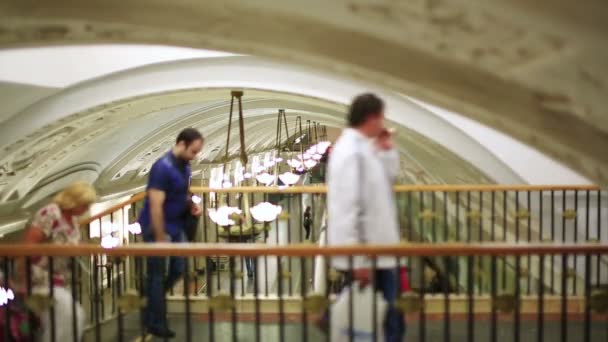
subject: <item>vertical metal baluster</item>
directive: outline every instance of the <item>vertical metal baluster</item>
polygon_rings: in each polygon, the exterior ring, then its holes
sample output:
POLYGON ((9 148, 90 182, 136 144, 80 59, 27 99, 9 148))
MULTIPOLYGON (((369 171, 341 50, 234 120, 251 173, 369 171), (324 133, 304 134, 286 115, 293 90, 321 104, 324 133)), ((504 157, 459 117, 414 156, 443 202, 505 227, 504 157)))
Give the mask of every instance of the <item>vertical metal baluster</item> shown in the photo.
MULTIPOLYGON (((497 259, 495 255, 491 255, 491 281, 490 285, 491 287, 491 296, 492 300, 491 313, 490 341, 495 342, 497 341, 497 314, 496 307, 494 304, 496 299, 497 293, 497 259)), ((491 193, 491 214, 490 218, 491 222, 491 236, 490 241, 495 242, 496 240, 496 227, 495 220, 496 216, 495 199, 496 195, 494 190, 491 193)))
POLYGON ((588 243, 590 240, 590 191, 586 189, 585 198, 585 241, 588 243))
MULTIPOLYGON (((425 221, 422 215, 419 215, 419 224, 418 241, 422 243, 426 239, 424 238, 425 226, 425 221)), ((423 213, 425 209, 424 196, 424 192, 420 190, 419 195, 419 213, 423 213)))
MULTIPOLYGON (((420 300, 424 302, 425 285, 424 268, 424 257, 420 255, 419 260, 419 265, 420 287, 419 291, 420 293, 420 300)), ((426 339, 426 328, 425 313, 423 307, 419 313, 419 337, 420 341, 424 342, 426 339)), ((419 242, 424 242, 425 222, 421 214, 420 216, 419 221, 419 242)), ((419 191, 419 209, 420 213, 423 213, 425 209, 425 205, 424 201, 425 197, 423 191, 419 191)), ((436 214, 433 211, 432 215, 436 214)))
MULTIPOLYGON (((215 257, 215 271, 217 274, 217 291, 219 292, 221 288, 220 267, 220 256, 218 255, 216 256, 215 257)), ((217 223, 215 223, 216 237, 216 243, 219 243, 219 227, 217 223)), ((215 193, 215 210, 217 210, 219 205, 218 194, 219 193, 215 193)), ((207 286, 207 287, 211 287, 213 282, 209 282, 207 286)), ((228 235, 230 238, 230 232, 229 230, 228 235)), ((212 278, 211 281, 213 281, 212 278)))
MULTIPOLYGON (((408 219, 408 242, 413 242, 413 232, 414 228, 413 223, 414 222, 413 217, 412 191, 408 191, 407 195, 408 201, 407 199, 408 206, 407 211, 408 209, 407 221, 408 219)), ((406 262, 407 266, 407 272, 411 272, 412 266, 411 256, 408 255, 407 258, 406 262)))
MULTIPOLYGON (((29 255, 26 259, 26 292, 28 298, 32 295, 32 271, 31 258, 29 255)), ((34 341, 34 332, 32 328, 35 324, 35 319, 34 315, 31 310, 28 310, 28 319, 30 328, 28 332, 28 337, 30 341, 34 341)))
POLYGON ((568 336, 567 321, 568 321, 567 314, 568 316, 567 309, 567 278, 566 276, 567 272, 567 268, 568 254, 562 254, 562 261, 561 284, 561 319, 560 321, 561 329, 560 333, 562 342, 566 342, 568 340, 568 336))
MULTIPOLYGON (((71 305, 72 317, 72 330, 73 342, 77 342, 78 338, 79 328, 77 323, 78 321, 77 304, 78 306, 78 297, 76 285, 76 278, 73 274, 77 273, 77 262, 75 257, 70 257, 71 280, 71 287, 72 301, 71 305)), ((79 279, 80 284, 82 279, 79 279)))
MULTIPOLYGON (((49 295, 52 300, 54 297, 54 257, 48 257, 48 273, 49 291, 49 295)), ((56 328, 55 313, 55 309, 53 305, 49 306, 50 324, 51 341, 54 342, 56 341, 56 328)))
MULTIPOLYGON (((139 293, 141 301, 145 301, 147 293, 146 292, 145 282, 144 275, 144 258, 139 256, 135 258, 137 274, 136 276, 139 283, 139 287, 140 291, 139 293)), ((140 307, 140 341, 144 342, 146 337, 145 316, 145 306, 140 307)))
MULTIPOLYGON (((460 193, 461 192, 457 191, 455 192, 456 198, 456 239, 459 243, 461 241, 460 224, 460 193)), ((457 256, 455 259, 457 265, 455 270, 456 272, 456 293, 459 294, 461 293, 460 288, 460 269, 461 269, 459 261, 460 260, 457 256)))
POLYGON ((189 258, 185 256, 184 260, 185 264, 184 281, 183 279, 184 288, 183 288, 185 300, 186 337, 186 341, 192 341, 192 327, 191 314, 190 281, 190 275, 189 258))
MULTIPOLYGON (((597 193, 597 241, 602 244, 601 235, 602 228, 601 213, 601 194, 602 196, 601 190, 598 190, 597 193)), ((601 255, 599 254, 597 255, 596 274, 596 287, 600 287, 600 279, 601 271, 600 267, 601 263, 601 255)))
POLYGON ((354 278, 353 260, 353 256, 349 254, 348 261, 348 267, 350 278, 349 292, 348 325, 348 332, 349 342, 354 342, 354 331, 353 327, 354 321, 354 288, 356 285, 354 278))
MULTIPOLYGON (((117 335, 118 337, 118 341, 121 342, 123 341, 123 334, 124 330, 123 319, 123 315, 121 310, 118 306, 117 321, 118 331, 117 335)), ((116 281, 117 282, 115 287, 116 289, 116 294, 118 298, 121 296, 121 292, 122 288, 121 285, 120 266, 121 262, 120 257, 116 257, 117 268, 116 275, 117 276, 116 281)), ((116 299, 116 296, 113 301, 113 303, 116 299)), ((115 305, 114 303, 113 306, 115 305)))
MULTIPOLYGON (((235 274, 235 257, 230 255, 229 260, 229 272, 230 276, 229 285, 230 296, 232 300, 235 300, 236 293, 235 274)), ((232 341, 234 342, 238 341, 237 328, 237 314, 236 307, 232 305, 231 312, 231 321, 232 337, 232 341)))
MULTIPOLYGON (((207 259, 206 274, 206 280, 207 284, 206 289, 207 301, 209 302, 213 296, 213 288, 212 284, 213 278, 212 272, 208 271, 212 269, 212 260, 217 256, 211 256, 207 259)), ((209 330, 208 334, 208 341, 215 341, 214 326, 215 315, 214 314, 214 309, 209 306, 208 311, 209 330)), ((217 257, 216 260, 220 260, 217 257)), ((219 274, 219 269, 217 271, 219 274)), ((216 266, 219 268, 219 265, 216 266)), ((216 227, 217 229, 217 224, 216 227)))
POLYGON ((93 279, 93 284, 95 312, 95 340, 99 342, 101 341, 101 337, 100 314, 100 299, 99 290, 98 285, 99 287, 99 269, 98 264, 99 256, 94 254, 93 261, 94 267, 93 274, 94 272, 93 279))
POLYGON ((539 282, 538 280, 539 286, 538 304, 537 327, 537 342, 543 342, 544 336, 544 289, 545 267, 544 262, 545 254, 541 254, 539 257, 539 282))
POLYGON ((448 342, 451 340, 450 307, 449 293, 450 287, 449 278, 450 272, 449 274, 450 266, 450 261, 449 257, 443 257, 446 273, 443 278, 444 312, 443 316, 444 320, 443 331, 443 337, 444 342, 448 342))
MULTIPOLYGON (((507 210, 508 196, 508 191, 503 191, 503 233, 502 240, 505 244, 507 241, 508 216, 507 210)), ((507 286, 507 271, 506 273, 507 267, 507 256, 502 256, 502 278, 501 276, 502 284, 502 291, 505 291, 507 286)))
MULTIPOLYGON (((574 223, 573 238, 574 244, 578 244, 578 233, 579 229, 578 224, 578 190, 575 190, 574 195, 575 196, 574 203, 574 213, 575 211, 576 215, 574 218, 574 223)), ((574 274, 577 274, 577 267, 578 255, 574 253, 573 258, 573 266, 574 274)), ((577 284, 576 277, 574 277, 572 282, 573 284, 572 295, 576 295, 577 293, 577 284)))
MULTIPOLYGON (((532 211, 531 204, 531 191, 527 191, 527 209, 528 213, 527 222, 527 242, 530 243, 531 241, 531 231, 532 233, 531 222, 532 211)), ((532 275, 531 266, 531 260, 532 256, 528 255, 526 258, 527 262, 527 268, 529 271, 527 277, 527 295, 531 295, 531 279, 532 275)))
POLYGON ((467 199, 466 207, 467 213, 466 224, 467 236, 466 240, 469 244, 472 240, 472 234, 471 219, 470 215, 471 209, 471 195, 470 191, 466 191, 466 201, 467 199))
MULTIPOLYGON (((247 262, 245 257, 239 255, 239 260, 241 276, 241 296, 245 296, 245 276, 249 277, 246 268, 246 264, 247 262)), ((243 237, 243 222, 241 219, 239 222, 240 237, 239 242, 241 243, 247 240, 243 237)), ((239 208, 243 208, 243 196, 246 196, 246 194, 242 193, 239 197, 239 208)), ((255 229, 252 225, 252 233, 254 233, 255 229)))
MULTIPOLYGON (((269 286, 268 269, 269 271, 268 262, 268 258, 265 254, 264 259, 264 267, 265 273, 264 271, 265 283, 265 295, 267 299, 269 295, 269 286)), ((267 244, 269 223, 264 223, 265 227, 264 232, 264 243, 267 244)), ((278 238, 278 221, 276 221, 277 227, 277 231, 275 232, 277 236, 277 240, 278 238)), ((267 194, 263 194, 264 200, 265 203, 267 200, 267 194)))
POLYGON ((544 233, 544 221, 543 214, 544 216, 543 209, 543 196, 544 192, 541 190, 539 193, 539 226, 540 230, 539 237, 539 242, 543 242, 545 240, 544 233))
MULTIPOLYGON (((311 233, 310 237, 311 241, 316 242, 315 229, 314 223, 315 221, 315 196, 314 192, 311 196, 311 233)), ((302 195, 299 196, 300 201, 298 202, 302 203, 302 195)), ((300 208, 300 214, 302 209, 302 207, 301 203, 298 207, 300 208)))
POLYGON ((515 275, 514 279, 515 283, 515 295, 516 303, 514 313, 514 342, 520 342, 521 312, 521 259, 520 255, 516 255, 515 260, 515 275))
MULTIPOLYGON (((378 321, 377 302, 378 285, 377 272, 377 260, 375 256, 371 260, 372 264, 371 273, 371 285, 373 289, 372 306, 372 341, 376 342, 378 339, 377 319, 378 321)), ((365 310, 365 308, 361 309, 359 310, 365 310)), ((396 291, 399 292, 399 289, 396 291)))
MULTIPOLYGON (((330 299, 333 290, 332 288, 334 284, 334 280, 329 279, 329 280, 326 280, 325 297, 328 299, 330 299)), ((326 310, 325 317, 323 317, 327 319, 327 323, 328 331, 331 332, 332 328, 331 329, 332 324, 331 313, 331 305, 329 305, 326 310)), ((331 258, 324 256, 325 272, 327 276, 330 274, 331 266, 331 258)), ((327 236, 327 226, 326 228, 326 232, 325 236, 327 236)), ((330 337, 326 340, 330 342, 330 337)), ((325 277, 327 279, 330 277, 325 277)))
MULTIPOLYGON (((554 190, 551 190, 551 218, 550 222, 551 226, 551 234, 550 238, 552 243, 556 242, 555 241, 555 194, 554 190)), ((551 268, 550 291, 552 295, 555 294, 555 267, 551 267, 551 268)), ((553 265, 555 260, 553 253, 550 256, 550 264, 553 265)))
POLYGON ((497 286, 498 288, 497 279, 497 258, 494 254, 491 257, 491 297, 492 301, 491 312, 490 340, 492 342, 496 342, 498 334, 497 333, 497 309, 495 303, 497 295, 497 286))
POLYGON ((474 291, 473 268, 473 263, 474 261, 473 256, 467 256, 467 318, 467 341, 472 342, 474 341, 474 291))
MULTIPOLYGON (((259 295, 258 266, 258 257, 253 258, 253 259, 253 264, 254 270, 253 274, 254 282, 254 297, 255 319, 255 342, 261 342, 261 322, 260 309, 261 311, 259 295)), ((214 340, 209 340, 212 341, 214 340)))
MULTIPOLYGON (((420 290, 419 288, 420 296, 420 301, 424 304, 425 299, 426 285, 424 271, 424 256, 419 256, 420 273, 419 271, 420 277, 420 290)), ((419 311, 419 340, 422 342, 426 342, 426 312, 423 304, 419 311)))
POLYGON ((437 242, 436 219, 435 212, 436 214, 436 197, 434 192, 431 192, 431 206, 433 214, 432 219, 432 240, 435 244, 437 242))
POLYGON ((285 341, 285 319, 283 291, 283 285, 281 256, 276 255, 277 261, 277 288, 279 303, 279 341, 285 341))
MULTIPOLYGON (((444 309, 444 319, 443 332, 444 342, 450 342, 450 302, 449 298, 450 282, 449 284, 451 270, 450 259, 449 257, 443 257, 444 266, 445 270, 445 274, 442 279, 443 279, 444 309)), ((443 240, 446 244, 448 240, 448 198, 447 193, 445 190, 443 193, 443 209, 444 213, 443 215, 444 219, 443 230, 443 240)))
POLYGON ((520 210, 519 201, 519 191, 515 191, 515 215, 516 213, 515 222, 515 242, 518 243, 520 242, 520 221, 519 214, 520 210))
MULTIPOLYGON (((287 220, 287 244, 291 246, 291 211, 292 207, 291 202, 293 195, 290 195, 288 201, 288 206, 287 204, 289 216, 287 220)), ((288 281, 289 289, 289 295, 293 297, 293 291, 292 268, 292 257, 286 257, 287 261, 288 268, 289 282, 288 281)), ((300 222, 302 222, 302 208, 300 205, 299 209, 300 213, 299 218, 300 222)), ((311 221, 311 225, 310 229, 313 230, 313 225, 311 221)), ((311 211, 311 220, 314 218, 311 211)), ((302 224, 300 224, 300 229, 302 228, 302 224)), ((312 207, 311 210, 312 212, 312 207)))
POLYGON ((585 283, 584 294, 585 298, 584 311, 584 322, 583 337, 583 341, 587 342, 591 342, 591 313, 590 309, 591 291, 591 258, 590 254, 584 254, 585 270, 585 283))
MULTIPOLYGON (((9 336, 10 330, 5 327, 10 327, 11 317, 11 301, 8 301, 5 306, 4 325, 5 329, 4 330, 4 341, 10 341, 9 336)), ((3 262, 4 284, 4 289, 9 289, 9 277, 10 279, 9 266, 10 260, 8 257, 4 257, 3 262)))
POLYGON ((208 228, 207 223, 208 211, 207 206, 209 198, 207 193, 203 193, 202 196, 202 205, 203 203, 202 210, 202 215, 201 215, 203 223, 203 240, 204 244, 209 242, 208 235, 208 228))
MULTIPOLYGON (((478 236, 478 241, 483 243, 483 192, 479 190, 479 208, 478 208, 480 215, 479 219, 478 236)), ((481 295, 483 289, 482 276, 476 275, 478 283, 478 294, 481 295)), ((477 262, 479 273, 483 272, 483 261, 481 256, 477 256, 477 262)))
MULTIPOLYGON (((307 283, 306 278, 307 280, 306 267, 306 257, 300 257, 300 270, 302 282, 301 280, 300 285, 300 297, 303 304, 305 300, 307 293, 307 283)), ((306 309, 304 305, 302 305, 301 312, 302 322, 301 320, 302 328, 302 332, 301 341, 304 342, 308 341, 308 320, 307 313, 306 309)), ((313 260, 314 262, 314 255, 313 260)))

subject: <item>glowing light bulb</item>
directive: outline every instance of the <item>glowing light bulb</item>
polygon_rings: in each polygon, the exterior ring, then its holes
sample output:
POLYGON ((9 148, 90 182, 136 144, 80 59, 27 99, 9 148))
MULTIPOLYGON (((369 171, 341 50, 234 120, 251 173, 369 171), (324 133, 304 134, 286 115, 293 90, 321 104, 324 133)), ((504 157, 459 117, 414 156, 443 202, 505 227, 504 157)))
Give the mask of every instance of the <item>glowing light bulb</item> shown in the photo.
POLYGON ((252 174, 248 172, 247 171, 244 175, 245 180, 246 179, 250 179, 252 176, 252 174))
POLYGON ((197 195, 193 195, 191 198, 191 199, 194 204, 200 204, 202 202, 202 198, 201 197, 197 195))
POLYGON ((277 157, 275 160, 276 163, 279 163, 283 161, 284 159, 280 157, 277 157))
POLYGON ((281 212, 282 210, 281 206, 274 205, 268 202, 262 202, 255 206, 250 208, 250 212, 254 219, 260 222, 270 222, 275 220, 281 212))

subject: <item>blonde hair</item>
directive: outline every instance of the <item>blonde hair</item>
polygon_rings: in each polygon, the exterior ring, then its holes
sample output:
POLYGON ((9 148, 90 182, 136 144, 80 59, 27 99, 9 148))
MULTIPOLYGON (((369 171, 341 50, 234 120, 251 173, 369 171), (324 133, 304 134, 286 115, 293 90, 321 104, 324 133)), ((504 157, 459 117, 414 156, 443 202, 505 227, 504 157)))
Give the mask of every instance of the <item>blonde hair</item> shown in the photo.
POLYGON ((54 196, 52 201, 56 204, 63 210, 69 210, 83 205, 89 206, 95 202, 97 198, 96 190, 89 184, 85 182, 74 182, 63 190, 54 196))

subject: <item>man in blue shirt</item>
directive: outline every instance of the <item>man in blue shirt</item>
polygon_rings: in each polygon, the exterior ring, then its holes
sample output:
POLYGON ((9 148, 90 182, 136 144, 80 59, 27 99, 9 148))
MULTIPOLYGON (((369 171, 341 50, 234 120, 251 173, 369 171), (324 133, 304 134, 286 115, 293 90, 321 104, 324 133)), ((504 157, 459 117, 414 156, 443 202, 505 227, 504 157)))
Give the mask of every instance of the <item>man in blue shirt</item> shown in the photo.
MULTIPOLYGON (((189 162, 197 156, 202 149, 204 140, 200 132, 192 128, 186 128, 178 135, 175 146, 167 153, 153 164, 149 176, 146 199, 138 220, 142 228, 144 241, 150 243, 170 241, 176 243, 185 242, 184 233, 187 215, 201 216, 201 208, 192 202, 189 190, 191 173, 189 162)), ((166 313, 166 293, 182 275, 185 270, 185 259, 180 257, 170 257, 169 270, 165 276, 166 261, 164 257, 148 257, 147 262, 147 274, 146 293, 148 302, 145 311, 144 323, 149 333, 162 338, 173 338, 176 334, 168 328, 166 313)))

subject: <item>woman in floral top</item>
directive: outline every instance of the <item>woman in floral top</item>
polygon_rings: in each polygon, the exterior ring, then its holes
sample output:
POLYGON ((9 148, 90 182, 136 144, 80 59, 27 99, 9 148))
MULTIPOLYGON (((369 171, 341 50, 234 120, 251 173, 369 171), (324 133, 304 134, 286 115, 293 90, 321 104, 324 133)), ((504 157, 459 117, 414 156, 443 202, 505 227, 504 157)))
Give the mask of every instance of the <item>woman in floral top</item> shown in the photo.
MULTIPOLYGON (((96 192, 92 186, 83 182, 77 182, 70 185, 55 196, 49 204, 39 209, 32 219, 25 236, 25 242, 39 244, 44 243, 64 245, 75 245, 82 241, 77 218, 88 212, 90 207, 96 201, 96 192)), ((53 277, 56 322, 72 322, 72 299, 71 290, 65 289, 71 285, 71 271, 70 258, 54 257, 53 262, 53 277)), ((31 257, 31 282, 34 292, 41 292, 48 291, 49 285, 49 259, 45 257, 31 257)), ((71 324, 57 324, 55 340, 59 341, 72 340, 72 333, 71 324)), ((43 314, 41 318, 43 332, 42 341, 50 341, 49 315, 43 314)), ((84 322, 84 313, 79 304, 77 310, 77 319, 80 327, 84 322)), ((78 335, 82 334, 81 327, 78 335)))

